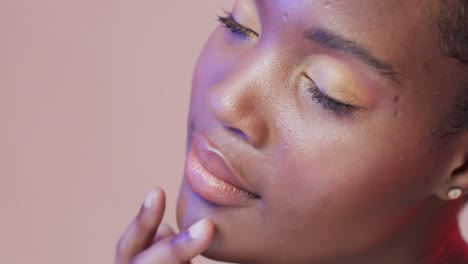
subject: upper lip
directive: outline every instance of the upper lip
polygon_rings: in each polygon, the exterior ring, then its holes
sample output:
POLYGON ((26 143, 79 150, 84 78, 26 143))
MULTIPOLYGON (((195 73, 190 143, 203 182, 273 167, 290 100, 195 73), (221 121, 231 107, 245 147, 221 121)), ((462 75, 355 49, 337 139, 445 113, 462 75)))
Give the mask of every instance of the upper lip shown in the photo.
POLYGON ((243 183, 238 175, 224 156, 222 152, 215 146, 205 137, 195 132, 192 136, 192 146, 196 155, 197 155, 202 166, 206 168, 212 175, 234 186, 239 189, 248 193, 256 197, 260 197, 244 183, 243 183))

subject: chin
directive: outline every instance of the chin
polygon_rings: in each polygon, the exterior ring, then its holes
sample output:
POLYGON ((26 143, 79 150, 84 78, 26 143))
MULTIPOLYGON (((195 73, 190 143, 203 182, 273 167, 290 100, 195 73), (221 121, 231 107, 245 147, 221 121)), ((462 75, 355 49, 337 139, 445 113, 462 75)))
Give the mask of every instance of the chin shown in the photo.
MULTIPOLYGON (((204 218, 209 218, 215 223, 216 229, 214 240, 210 247, 200 255, 218 261, 240 263, 271 263, 269 262, 260 262, 257 258, 259 247, 255 245, 255 234, 251 233, 253 230, 247 231, 251 236, 246 235, 243 231, 247 225, 246 220, 241 217, 247 215, 253 212, 253 208, 229 208, 210 203, 191 190, 184 180, 179 193, 177 204, 177 223, 180 230, 186 230, 194 223, 204 218)), ((254 223, 249 226, 255 226, 254 223)))

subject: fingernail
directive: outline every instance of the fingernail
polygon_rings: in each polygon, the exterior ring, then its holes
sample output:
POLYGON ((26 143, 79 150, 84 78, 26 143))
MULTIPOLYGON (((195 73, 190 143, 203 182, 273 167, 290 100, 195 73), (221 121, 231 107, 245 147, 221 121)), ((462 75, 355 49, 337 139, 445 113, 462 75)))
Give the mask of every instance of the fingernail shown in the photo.
POLYGON ((149 209, 150 208, 153 206, 154 206, 156 198, 158 194, 159 190, 155 190, 153 189, 148 193, 144 202, 144 207, 149 209))
POLYGON ((205 232, 204 233, 204 228, 206 220, 207 219, 202 219, 190 227, 188 230, 189 233, 191 238, 196 239, 202 238, 205 232))

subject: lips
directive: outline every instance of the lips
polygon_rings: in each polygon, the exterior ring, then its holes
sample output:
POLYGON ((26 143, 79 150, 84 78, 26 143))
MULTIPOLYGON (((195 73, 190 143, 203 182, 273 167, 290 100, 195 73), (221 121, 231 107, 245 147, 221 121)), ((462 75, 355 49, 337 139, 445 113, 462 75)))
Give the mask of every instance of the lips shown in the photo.
POLYGON ((250 202, 255 199, 259 199, 259 197, 241 181, 237 175, 229 165, 220 151, 214 147, 201 135, 194 133, 192 140, 192 146, 187 157, 185 169, 185 173, 187 181, 193 191, 205 199, 216 204, 228 206, 240 205, 250 202))

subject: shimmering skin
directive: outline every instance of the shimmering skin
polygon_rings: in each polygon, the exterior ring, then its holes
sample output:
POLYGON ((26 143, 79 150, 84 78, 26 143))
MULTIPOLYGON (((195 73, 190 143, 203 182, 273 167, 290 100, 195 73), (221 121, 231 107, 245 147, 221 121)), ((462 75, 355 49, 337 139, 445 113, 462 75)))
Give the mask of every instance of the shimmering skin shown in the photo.
POLYGON ((449 138, 437 152, 433 150, 434 132, 447 116, 459 81, 456 77, 466 68, 440 51, 433 13, 439 1, 417 0, 349 0, 345 1, 283 0, 256 1, 238 0, 232 12, 236 21, 258 33, 259 38, 244 38, 220 25, 213 33, 200 56, 193 78, 189 123, 187 153, 191 150, 190 135, 194 132, 203 134, 216 145, 249 188, 261 198, 236 206, 220 206, 208 202, 194 192, 184 180, 180 191, 177 217, 180 228, 184 229, 199 219, 207 217, 215 222, 217 231, 214 242, 203 255, 216 259, 241 263, 324 263, 328 264, 373 263, 422 263, 419 258, 428 257, 424 252, 442 228, 454 218, 453 209, 460 203, 447 201, 447 192, 453 185, 468 189, 468 174, 464 165, 468 156, 468 137, 465 132, 449 138), (310 28, 322 28, 347 38, 367 48, 380 59, 394 65, 401 83, 392 82, 350 55, 323 47, 304 38, 304 32, 310 28), (359 106, 361 110, 339 116, 312 99, 307 89, 311 87, 304 73, 326 94, 341 101, 359 106))

